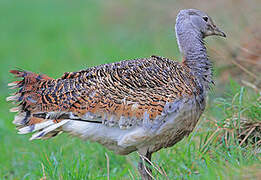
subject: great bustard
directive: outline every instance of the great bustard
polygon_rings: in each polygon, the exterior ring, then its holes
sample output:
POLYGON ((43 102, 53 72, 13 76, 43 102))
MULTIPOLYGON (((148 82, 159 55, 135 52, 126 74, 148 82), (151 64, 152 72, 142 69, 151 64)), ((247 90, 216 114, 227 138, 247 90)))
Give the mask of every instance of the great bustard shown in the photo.
MULTIPOLYGON (((65 73, 61 78, 53 79, 45 75, 36 74, 28 71, 13 70, 9 71, 17 77, 22 77, 21 81, 10 83, 11 88, 18 88, 17 92, 6 99, 18 103, 16 107, 12 108, 10 112, 18 112, 13 122, 18 128, 20 134, 35 132, 30 139, 43 139, 53 137, 62 132, 67 132, 87 140, 98 142, 118 154, 125 155, 137 150, 143 156, 150 160, 152 153, 164 148, 172 146, 192 131, 205 108, 206 94, 212 81, 212 67, 207 55, 203 40, 206 36, 217 35, 225 37, 224 33, 215 26, 211 18, 204 12, 193 9, 186 9, 180 11, 177 17, 175 29, 179 48, 183 56, 182 63, 158 56, 154 56, 101 65, 77 72, 65 73)), ((150 179, 149 173, 141 162, 138 167, 143 179, 150 179)))

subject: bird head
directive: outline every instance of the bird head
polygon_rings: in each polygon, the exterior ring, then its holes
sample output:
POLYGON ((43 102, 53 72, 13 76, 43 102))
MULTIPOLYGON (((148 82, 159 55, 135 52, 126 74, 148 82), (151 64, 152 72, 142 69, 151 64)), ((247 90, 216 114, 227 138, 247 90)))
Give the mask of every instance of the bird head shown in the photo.
POLYGON ((225 33, 218 28, 214 23, 211 17, 210 17, 205 13, 199 10, 193 9, 183 9, 185 10, 181 10, 178 15, 178 19, 179 18, 183 20, 183 22, 189 23, 188 24, 193 26, 195 30, 200 32, 201 34, 202 32, 202 37, 204 38, 208 36, 215 35, 219 36, 226 37, 225 33))

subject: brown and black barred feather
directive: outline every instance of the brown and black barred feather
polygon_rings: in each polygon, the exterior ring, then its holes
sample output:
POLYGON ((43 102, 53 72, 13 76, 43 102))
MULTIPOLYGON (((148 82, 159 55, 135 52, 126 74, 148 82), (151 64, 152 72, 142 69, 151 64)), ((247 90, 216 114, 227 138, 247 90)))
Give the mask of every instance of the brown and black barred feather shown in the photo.
MULTIPOLYGON (((110 126, 118 126, 123 129, 133 125, 129 123, 125 124, 119 123, 121 117, 136 117, 137 124, 141 121, 145 112, 147 112, 151 121, 161 114, 166 103, 175 101, 181 97, 190 97, 196 93, 200 93, 201 89, 187 67, 177 62, 162 57, 154 56, 147 58, 131 60, 127 60, 115 63, 101 65, 77 72, 65 73, 60 79, 54 79, 50 78, 45 75, 39 75, 31 72, 14 70, 9 71, 17 77, 21 77, 24 79, 8 84, 14 88, 18 88, 18 91, 12 96, 6 99, 19 103, 17 107, 11 111, 19 111, 14 122, 20 128, 33 125, 51 120, 53 124, 60 123, 63 119, 67 119, 107 124, 110 126)), ((34 131, 33 126, 30 130, 34 131)))

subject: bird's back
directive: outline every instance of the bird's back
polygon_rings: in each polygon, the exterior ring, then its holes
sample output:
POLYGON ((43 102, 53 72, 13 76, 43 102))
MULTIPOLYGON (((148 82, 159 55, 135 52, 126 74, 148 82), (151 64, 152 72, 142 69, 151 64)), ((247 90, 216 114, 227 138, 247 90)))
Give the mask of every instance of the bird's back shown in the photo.
POLYGON ((14 123, 18 125, 20 133, 38 132, 32 136, 32 139, 37 139, 55 136, 61 131, 65 131, 83 138, 97 141, 118 153, 125 154, 135 150, 139 147, 144 145, 155 144, 151 147, 155 151, 163 147, 167 147, 176 143, 178 139, 191 132, 204 108, 204 91, 199 82, 191 73, 189 69, 181 63, 161 57, 154 56, 147 58, 121 61, 116 63, 101 65, 77 72, 65 73, 60 79, 52 79, 43 75, 37 75, 33 73, 22 71, 11 71, 19 77, 23 77, 23 81, 17 81, 10 85, 20 88, 15 96, 11 96, 8 100, 13 100, 19 102, 18 111, 14 123), (162 140, 162 136, 169 136, 168 140, 162 140), (173 134, 180 134, 180 137, 173 137, 173 134))

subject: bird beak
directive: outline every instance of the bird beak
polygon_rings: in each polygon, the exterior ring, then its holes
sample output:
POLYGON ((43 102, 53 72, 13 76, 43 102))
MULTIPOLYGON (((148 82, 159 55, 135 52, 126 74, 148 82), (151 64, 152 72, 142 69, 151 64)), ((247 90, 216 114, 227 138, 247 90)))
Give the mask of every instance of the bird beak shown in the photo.
POLYGON ((217 27, 215 27, 214 30, 214 35, 223 36, 221 37, 226 37, 226 34, 217 27))

